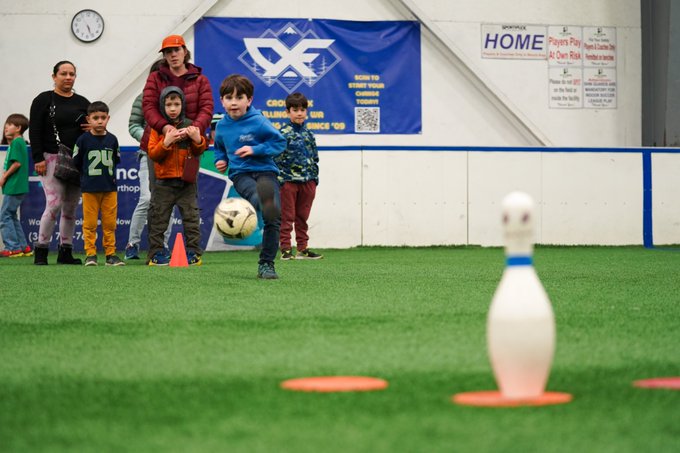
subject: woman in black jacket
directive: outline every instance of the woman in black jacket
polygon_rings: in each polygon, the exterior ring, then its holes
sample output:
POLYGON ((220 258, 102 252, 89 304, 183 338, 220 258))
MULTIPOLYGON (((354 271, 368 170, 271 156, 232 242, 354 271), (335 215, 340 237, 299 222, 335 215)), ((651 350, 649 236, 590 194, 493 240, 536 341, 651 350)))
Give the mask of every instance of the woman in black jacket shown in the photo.
POLYGON ((57 264, 82 264, 82 260, 73 258, 72 247, 76 219, 75 215, 81 194, 80 187, 61 180, 54 176, 58 148, 56 134, 61 143, 72 149, 77 139, 88 128, 86 118, 89 102, 86 98, 75 93, 73 87, 76 77, 76 69, 72 62, 60 61, 54 67, 52 76, 55 89, 41 93, 33 100, 30 111, 29 135, 36 172, 40 177, 46 200, 46 206, 41 218, 38 241, 35 243, 34 260, 35 265, 47 265, 47 255, 57 219, 59 215, 59 250, 57 264))

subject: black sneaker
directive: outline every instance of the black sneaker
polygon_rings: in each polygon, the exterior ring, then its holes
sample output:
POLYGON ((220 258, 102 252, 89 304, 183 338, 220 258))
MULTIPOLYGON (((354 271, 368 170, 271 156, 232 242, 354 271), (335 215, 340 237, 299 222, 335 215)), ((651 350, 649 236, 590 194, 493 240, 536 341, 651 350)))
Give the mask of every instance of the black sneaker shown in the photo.
POLYGON ((97 256, 95 255, 91 255, 93 256, 88 256, 86 257, 84 265, 87 266, 96 266, 98 265, 97 260, 97 256))
POLYGON ((258 270, 258 278, 263 279, 278 279, 278 276, 275 270, 274 263, 272 262, 266 262, 259 265, 258 270))
POLYGON ((281 260, 290 260, 295 258, 295 255, 293 255, 292 250, 282 250, 281 255, 281 260))
POLYGON ((315 260, 322 259, 323 255, 318 254, 308 249, 307 249, 303 251, 298 250, 298 252, 295 258, 298 259, 308 259, 315 260))
POLYGON ((125 266, 125 264, 120 258, 115 255, 108 255, 106 258, 106 266, 125 266))

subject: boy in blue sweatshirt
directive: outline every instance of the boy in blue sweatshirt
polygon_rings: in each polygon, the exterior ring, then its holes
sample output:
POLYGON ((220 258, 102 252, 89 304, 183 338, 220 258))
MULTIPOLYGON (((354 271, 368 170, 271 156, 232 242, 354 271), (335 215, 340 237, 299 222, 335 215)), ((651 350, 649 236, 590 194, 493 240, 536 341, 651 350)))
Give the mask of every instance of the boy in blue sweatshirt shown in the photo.
POLYGON ((280 230, 280 205, 279 184, 277 178, 279 170, 273 159, 283 152, 286 146, 286 140, 260 111, 251 106, 253 99, 254 87, 251 81, 243 75, 233 74, 224 79, 220 88, 221 101, 226 113, 223 119, 217 124, 214 144, 215 168, 222 173, 228 170, 228 175, 239 195, 261 211, 264 220, 263 241, 258 263, 258 279, 277 279, 274 262, 278 249, 280 230))
POLYGON ((109 119, 109 107, 103 102, 97 101, 90 104, 87 110, 87 119, 91 129, 80 136, 75 144, 73 158, 75 166, 80 171, 81 179, 83 214, 83 232, 86 257, 85 266, 97 266, 96 243, 96 233, 99 214, 101 211, 102 243, 106 257, 106 266, 121 266, 126 264, 116 254, 116 246, 115 233, 117 222, 117 186, 115 174, 115 166, 120 163, 120 152, 117 138, 106 130, 109 119))

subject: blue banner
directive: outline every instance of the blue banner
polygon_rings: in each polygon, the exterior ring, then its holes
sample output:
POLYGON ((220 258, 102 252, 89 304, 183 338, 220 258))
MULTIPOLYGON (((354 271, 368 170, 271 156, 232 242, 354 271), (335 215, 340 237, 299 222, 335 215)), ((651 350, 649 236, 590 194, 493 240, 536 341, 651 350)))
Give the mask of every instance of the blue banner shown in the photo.
POLYGON ((422 131, 420 24, 415 21, 362 22, 333 20, 230 18, 206 17, 195 24, 195 60, 211 82, 217 112, 221 109, 219 90, 222 80, 230 74, 238 73, 249 77, 255 85, 254 105, 279 128, 287 121, 284 102, 287 95, 296 91, 303 92, 311 102, 307 127, 315 133, 338 134, 418 134, 422 131))

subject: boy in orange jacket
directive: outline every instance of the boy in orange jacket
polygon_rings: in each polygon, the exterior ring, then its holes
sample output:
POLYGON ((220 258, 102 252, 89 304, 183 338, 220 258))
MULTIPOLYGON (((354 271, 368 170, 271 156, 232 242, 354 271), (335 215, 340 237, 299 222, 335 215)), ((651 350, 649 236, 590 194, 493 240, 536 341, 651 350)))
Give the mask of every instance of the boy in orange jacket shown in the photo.
POLYGON ((171 85, 163 90, 160 97, 160 109, 166 118, 176 128, 163 135, 152 129, 148 145, 148 157, 153 161, 156 178, 156 185, 151 198, 150 206, 151 216, 149 228, 149 241, 148 264, 152 266, 169 265, 170 259, 163 253, 164 241, 164 233, 170 219, 174 206, 178 206, 183 222, 184 235, 186 242, 187 258, 189 265, 201 265, 200 222, 196 180, 201 155, 207 147, 207 140, 201 133, 199 128, 191 125, 191 120, 185 117, 185 101, 184 94, 180 88, 171 85))

